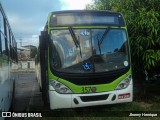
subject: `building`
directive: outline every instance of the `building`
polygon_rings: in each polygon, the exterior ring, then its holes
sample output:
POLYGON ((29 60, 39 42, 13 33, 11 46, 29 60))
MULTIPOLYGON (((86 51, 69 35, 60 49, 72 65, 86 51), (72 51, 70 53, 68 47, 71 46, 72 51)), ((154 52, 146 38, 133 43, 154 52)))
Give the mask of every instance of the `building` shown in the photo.
POLYGON ((18 54, 18 59, 19 61, 28 60, 30 59, 30 50, 26 48, 22 47, 18 47, 20 48, 17 48, 18 54))
POLYGON ((19 65, 19 69, 27 71, 26 70, 28 71, 29 70, 34 70, 35 68, 35 56, 37 52, 37 50, 36 46, 31 45, 28 45, 20 47, 18 49, 18 55, 19 65))

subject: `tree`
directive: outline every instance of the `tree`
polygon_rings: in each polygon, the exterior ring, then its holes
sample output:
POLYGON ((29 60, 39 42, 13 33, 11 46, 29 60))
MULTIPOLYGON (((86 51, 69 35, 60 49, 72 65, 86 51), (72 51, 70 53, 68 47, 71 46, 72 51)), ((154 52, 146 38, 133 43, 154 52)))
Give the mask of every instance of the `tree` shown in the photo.
POLYGON ((121 12, 123 15, 126 21, 129 35, 131 52, 131 55, 133 67, 133 72, 136 78, 137 76, 138 78, 139 79, 145 79, 143 75, 144 71, 146 70, 153 73, 153 71, 158 72, 158 68, 160 68, 160 17, 160 10, 159 3, 160 5, 160 0, 93 0, 93 4, 89 5, 86 6, 86 10, 87 9, 110 10, 113 11, 121 12))
POLYGON ((35 58, 35 56, 37 53, 37 48, 35 47, 34 46, 31 50, 30 58, 31 56, 31 58, 35 58))
POLYGON ((111 10, 112 9, 112 5, 110 4, 112 4, 112 0, 92 0, 92 3, 91 3, 87 5, 86 4, 86 9, 90 10, 88 9, 93 10, 93 9, 96 10, 111 10))

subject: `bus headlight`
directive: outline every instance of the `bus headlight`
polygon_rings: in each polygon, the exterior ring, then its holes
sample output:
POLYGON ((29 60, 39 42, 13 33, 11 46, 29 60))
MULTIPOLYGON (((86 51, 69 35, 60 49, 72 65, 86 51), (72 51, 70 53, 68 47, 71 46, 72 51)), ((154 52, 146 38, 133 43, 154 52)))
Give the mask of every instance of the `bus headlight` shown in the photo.
POLYGON ((119 90, 124 89, 128 87, 132 78, 130 74, 129 76, 128 76, 117 85, 116 90, 119 90))
POLYGON ((67 87, 61 83, 55 80, 50 80, 50 85, 54 88, 56 92, 63 94, 73 93, 72 92, 68 87, 67 87))

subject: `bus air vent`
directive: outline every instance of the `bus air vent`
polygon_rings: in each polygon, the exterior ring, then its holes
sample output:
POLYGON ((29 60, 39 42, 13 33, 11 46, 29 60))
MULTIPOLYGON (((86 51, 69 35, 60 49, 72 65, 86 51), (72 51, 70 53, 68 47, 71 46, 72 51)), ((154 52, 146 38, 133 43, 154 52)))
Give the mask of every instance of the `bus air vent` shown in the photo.
POLYGON ((109 94, 104 94, 106 95, 102 95, 90 96, 82 96, 80 97, 83 102, 87 102, 96 101, 106 100, 108 98, 109 94))

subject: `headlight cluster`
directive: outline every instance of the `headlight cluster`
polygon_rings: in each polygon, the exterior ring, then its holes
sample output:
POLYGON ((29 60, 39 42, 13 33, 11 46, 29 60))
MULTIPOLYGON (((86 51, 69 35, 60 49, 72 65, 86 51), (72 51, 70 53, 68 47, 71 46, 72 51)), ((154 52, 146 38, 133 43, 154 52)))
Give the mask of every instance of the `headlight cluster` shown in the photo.
POLYGON ((132 78, 130 74, 129 76, 128 76, 122 81, 117 85, 116 90, 119 90, 124 89, 128 87, 132 78))
POLYGON ((72 92, 68 87, 67 87, 61 83, 55 80, 50 80, 50 83, 52 87, 56 90, 56 92, 63 94, 73 93, 72 92))

